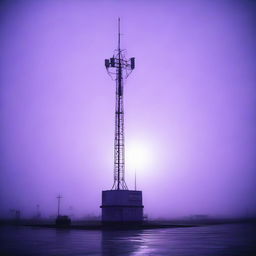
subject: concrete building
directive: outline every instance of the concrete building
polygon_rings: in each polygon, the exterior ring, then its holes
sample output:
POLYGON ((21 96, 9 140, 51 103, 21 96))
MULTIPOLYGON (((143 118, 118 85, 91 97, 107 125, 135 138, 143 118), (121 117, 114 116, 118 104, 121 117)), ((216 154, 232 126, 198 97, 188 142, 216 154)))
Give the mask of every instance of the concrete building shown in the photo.
POLYGON ((128 222, 134 222, 138 223, 142 222, 143 218, 143 210, 142 195, 142 191, 128 190, 107 190, 102 192, 102 206, 101 204, 102 212, 102 223, 111 223, 116 222, 114 223, 121 222, 119 223, 128 222))

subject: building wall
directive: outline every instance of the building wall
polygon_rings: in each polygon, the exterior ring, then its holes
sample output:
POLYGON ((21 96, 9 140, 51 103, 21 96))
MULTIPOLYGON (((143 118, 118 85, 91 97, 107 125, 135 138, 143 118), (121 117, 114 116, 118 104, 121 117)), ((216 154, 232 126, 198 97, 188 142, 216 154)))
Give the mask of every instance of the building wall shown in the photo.
POLYGON ((106 191, 102 191, 102 222, 141 222, 143 219, 143 212, 142 195, 142 191, 120 190, 110 190, 106 191))

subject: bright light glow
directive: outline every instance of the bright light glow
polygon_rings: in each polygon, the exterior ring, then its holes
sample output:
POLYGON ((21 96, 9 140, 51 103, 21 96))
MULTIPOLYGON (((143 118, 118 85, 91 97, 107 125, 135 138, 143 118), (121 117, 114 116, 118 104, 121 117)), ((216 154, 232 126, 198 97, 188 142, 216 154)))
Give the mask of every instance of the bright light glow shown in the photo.
POLYGON ((132 142, 127 145, 126 150, 126 162, 128 169, 132 169, 140 172, 146 170, 152 163, 153 158, 153 154, 152 149, 148 143, 135 141, 137 142, 132 142))

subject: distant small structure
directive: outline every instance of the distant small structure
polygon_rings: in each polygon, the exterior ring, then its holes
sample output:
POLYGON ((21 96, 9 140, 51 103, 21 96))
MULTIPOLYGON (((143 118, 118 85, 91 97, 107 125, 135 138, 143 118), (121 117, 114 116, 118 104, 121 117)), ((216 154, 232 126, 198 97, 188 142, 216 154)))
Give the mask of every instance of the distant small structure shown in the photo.
POLYGON ((36 206, 36 212, 34 218, 35 219, 40 219, 41 217, 40 206, 38 203, 36 206))
POLYGON ((14 222, 18 224, 20 222, 21 216, 21 211, 17 209, 10 209, 10 212, 12 216, 12 218, 14 221, 14 222))
POLYGON ((57 196, 58 204, 58 209, 57 216, 60 216, 60 203, 62 196, 60 194, 57 196))
POLYGON ((190 218, 192 220, 206 220, 210 217, 208 215, 204 214, 194 214, 196 215, 191 215, 190 218))
POLYGON ((70 217, 69 217, 66 215, 60 215, 60 204, 62 198, 64 198, 60 195, 58 195, 57 198, 58 202, 58 206, 57 217, 55 221, 56 226, 62 227, 69 226, 71 224, 71 220, 70 217))

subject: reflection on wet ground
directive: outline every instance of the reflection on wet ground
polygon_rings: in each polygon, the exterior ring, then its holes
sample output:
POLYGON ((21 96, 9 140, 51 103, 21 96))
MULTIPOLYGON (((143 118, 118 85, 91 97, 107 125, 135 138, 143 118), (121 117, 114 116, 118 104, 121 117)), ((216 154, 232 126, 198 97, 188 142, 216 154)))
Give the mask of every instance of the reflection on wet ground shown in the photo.
POLYGON ((256 225, 244 224, 229 224, 227 225, 220 225, 200 227, 186 228, 169 229, 151 230, 123 232, 117 231, 102 232, 102 249, 103 255, 175 255, 247 255, 256 255, 256 225))
POLYGON ((97 231, 62 230, 22 227, 0 227, 0 255, 42 255, 46 256, 51 255, 107 255, 105 256, 120 255, 134 256, 141 255, 164 255, 184 256, 199 255, 210 256, 222 256, 229 255, 236 256, 256 255, 256 224, 230 224, 199 227, 145 230, 97 231))

